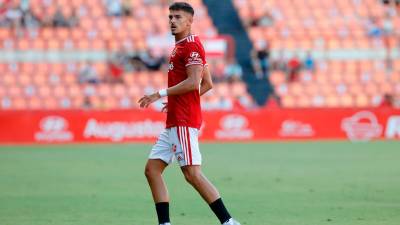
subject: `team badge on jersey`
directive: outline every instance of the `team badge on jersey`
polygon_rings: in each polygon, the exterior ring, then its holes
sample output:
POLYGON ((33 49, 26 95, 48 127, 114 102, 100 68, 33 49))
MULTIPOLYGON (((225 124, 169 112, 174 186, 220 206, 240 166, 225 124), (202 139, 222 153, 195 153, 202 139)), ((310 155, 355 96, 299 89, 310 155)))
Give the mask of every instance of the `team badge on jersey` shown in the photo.
POLYGON ((176 155, 176 159, 179 161, 183 161, 184 159, 183 153, 179 153, 177 154, 176 155))
POLYGON ((174 48, 171 54, 171 57, 174 57, 176 54, 176 48, 174 48))
POLYGON ((168 70, 173 70, 174 69, 173 62, 170 62, 168 66, 168 70))

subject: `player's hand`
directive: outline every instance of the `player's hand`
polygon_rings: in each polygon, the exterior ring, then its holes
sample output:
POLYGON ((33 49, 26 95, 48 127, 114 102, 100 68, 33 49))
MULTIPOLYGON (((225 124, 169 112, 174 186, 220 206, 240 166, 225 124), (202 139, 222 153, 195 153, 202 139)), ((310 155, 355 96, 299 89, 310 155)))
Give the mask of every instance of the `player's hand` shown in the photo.
POLYGON ((165 103, 161 103, 163 104, 163 108, 162 108, 161 112, 163 112, 167 113, 168 109, 168 103, 167 102, 163 102, 165 103))
POLYGON ((155 93, 150 95, 146 95, 141 98, 138 102, 141 108, 146 108, 152 103, 156 101, 161 98, 161 97, 158 92, 155 93))

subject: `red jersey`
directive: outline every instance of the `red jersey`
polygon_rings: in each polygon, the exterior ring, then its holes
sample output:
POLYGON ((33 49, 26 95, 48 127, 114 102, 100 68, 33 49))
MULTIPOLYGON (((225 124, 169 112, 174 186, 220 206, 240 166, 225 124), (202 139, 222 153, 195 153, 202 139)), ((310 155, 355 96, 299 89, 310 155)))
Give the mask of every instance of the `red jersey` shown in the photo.
MULTIPOLYGON (((200 65, 204 66, 206 63, 204 49, 198 37, 194 35, 191 35, 175 43, 175 47, 170 56, 168 74, 168 87, 172 87, 185 80, 188 76, 186 72, 186 67, 192 65, 200 65)), ((195 90, 181 95, 168 96, 168 102, 166 128, 178 126, 185 126, 199 129, 201 127, 202 119, 200 101, 200 95, 199 90, 195 90)))

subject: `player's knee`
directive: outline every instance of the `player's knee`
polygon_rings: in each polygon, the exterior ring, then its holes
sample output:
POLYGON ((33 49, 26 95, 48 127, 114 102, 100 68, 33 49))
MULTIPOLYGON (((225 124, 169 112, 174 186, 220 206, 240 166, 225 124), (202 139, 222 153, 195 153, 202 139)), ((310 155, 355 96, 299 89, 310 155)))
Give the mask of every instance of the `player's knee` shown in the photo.
POLYGON ((191 184, 197 183, 201 178, 201 173, 199 171, 193 170, 188 170, 184 172, 184 176, 187 182, 191 184))
POLYGON ((149 165, 146 165, 144 172, 144 174, 147 178, 151 178, 155 176, 157 176, 158 172, 159 173, 156 169, 149 165))

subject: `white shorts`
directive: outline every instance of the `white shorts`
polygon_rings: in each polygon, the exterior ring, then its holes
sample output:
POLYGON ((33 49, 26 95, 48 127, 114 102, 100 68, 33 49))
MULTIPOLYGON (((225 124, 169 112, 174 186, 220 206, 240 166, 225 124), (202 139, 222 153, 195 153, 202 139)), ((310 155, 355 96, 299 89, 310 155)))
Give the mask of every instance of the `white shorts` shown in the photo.
POLYGON ((169 164, 173 162, 175 158, 181 167, 189 165, 201 165, 202 157, 199 148, 198 138, 199 130, 195 128, 177 126, 179 127, 175 127, 167 128, 160 134, 158 139, 156 143, 152 148, 148 159, 160 159, 169 164))

